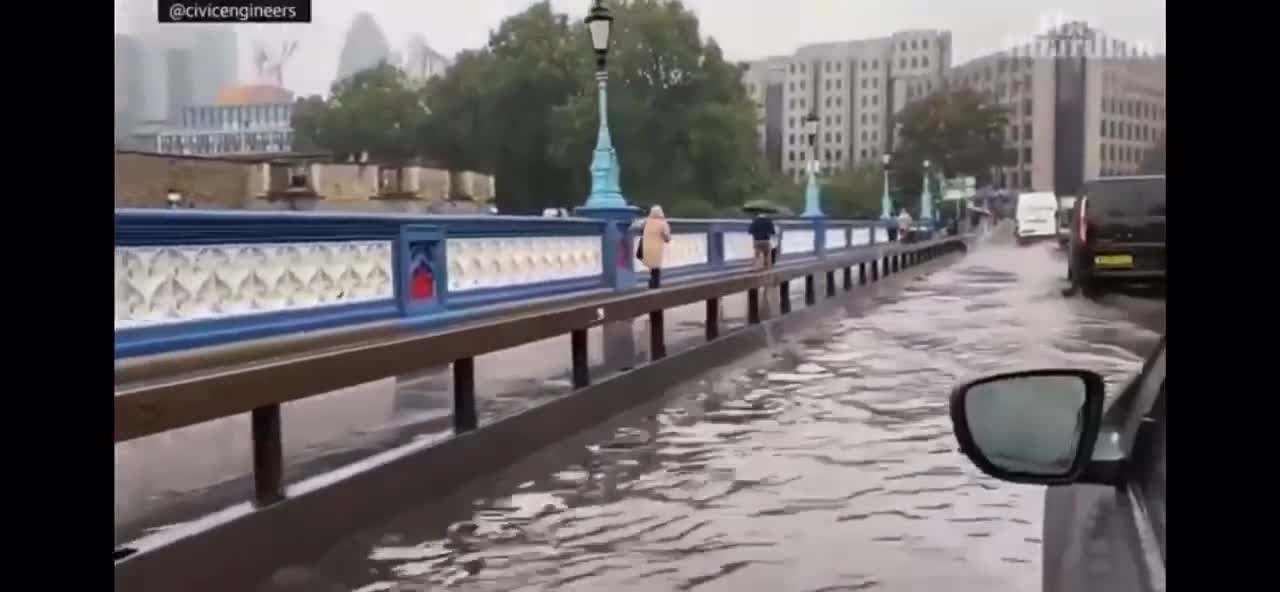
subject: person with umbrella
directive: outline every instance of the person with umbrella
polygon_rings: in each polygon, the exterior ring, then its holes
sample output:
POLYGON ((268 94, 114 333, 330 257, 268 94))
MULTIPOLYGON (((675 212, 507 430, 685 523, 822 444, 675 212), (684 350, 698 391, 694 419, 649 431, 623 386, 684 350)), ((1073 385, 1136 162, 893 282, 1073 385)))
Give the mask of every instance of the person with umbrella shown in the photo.
POLYGON ((757 271, 773 267, 775 255, 773 251, 773 239, 777 233, 776 227, 771 219, 762 212, 758 211, 752 221, 747 232, 752 236, 754 252, 753 269, 757 271))

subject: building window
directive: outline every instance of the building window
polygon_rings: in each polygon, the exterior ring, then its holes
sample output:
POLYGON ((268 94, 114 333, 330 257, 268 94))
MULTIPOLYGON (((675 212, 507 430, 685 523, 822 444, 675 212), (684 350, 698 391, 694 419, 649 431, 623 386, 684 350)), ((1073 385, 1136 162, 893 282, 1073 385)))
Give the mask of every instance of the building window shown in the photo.
POLYGON ((1032 128, 1031 124, 1028 123, 1023 125, 1023 140, 1029 141, 1033 139, 1032 128))
POLYGON ((842 160, 842 150, 837 149, 835 153, 836 160, 842 160))
POLYGON ((795 92, 796 90, 795 82, 793 81, 789 83, 789 91, 791 92, 795 92))
POLYGON ((860 136, 862 142, 867 142, 868 138, 867 131, 863 130, 865 131, 862 131, 860 136))
POLYGON ((793 134, 789 134, 788 137, 788 145, 794 146, 795 144, 795 135, 793 134))
POLYGON ((928 67, 929 65, 929 61, 927 56, 921 56, 921 66, 924 67, 928 67))
POLYGON ((863 107, 867 107, 868 97, 864 95, 864 96, 861 97, 861 104, 863 107))
POLYGON ((835 137, 836 144, 837 143, 842 143, 842 133, 840 132, 836 132, 835 137))
POLYGON ((836 62, 835 65, 835 70, 838 72, 842 71, 842 62, 836 62))
POLYGON ((793 63, 789 65, 789 73, 791 74, 795 74, 796 72, 796 64, 793 63))
POLYGON ((832 122, 830 114, 824 117, 824 125, 830 127, 832 122))
POLYGON ((1032 99, 1023 99, 1023 116, 1030 116, 1032 113, 1032 99))
POLYGON ((878 59, 873 59, 872 62, 872 67, 871 65, 872 70, 878 70, 879 66, 878 65, 878 59))
POLYGON ((911 49, 914 50, 918 49, 918 43, 915 39, 910 42, 911 49))
POLYGON ((832 105, 832 97, 828 95, 825 99, 825 106, 829 109, 832 105))
POLYGON ((866 113, 862 113, 864 114, 861 114, 860 119, 861 124, 865 124, 864 125, 868 123, 868 118, 866 113))
POLYGON ((867 158, 867 151, 864 147, 864 149, 860 150, 860 158, 864 160, 867 158))
POLYGON ((831 132, 827 131, 828 132, 824 132, 824 142, 830 143, 832 141, 832 137, 831 132))
POLYGON ((904 57, 900 57, 899 64, 899 68, 902 69, 906 69, 906 58, 904 57))
POLYGON ((1010 134, 1011 141, 1016 142, 1019 140, 1019 128, 1016 126, 1014 126, 1009 129, 1011 136, 1010 134))
POLYGON ((878 95, 873 95, 871 98, 872 105, 878 105, 878 95))
POLYGON ((806 82, 802 79, 799 84, 799 87, 801 91, 805 90, 806 86, 806 82))
POLYGON ((1107 132, 1107 121, 1103 120, 1101 123, 1100 135, 1103 139, 1108 137, 1107 132))
POLYGON ((842 79, 838 78, 835 81, 836 90, 837 89, 841 89, 842 87, 842 79))
POLYGON ((1022 187, 1029 189, 1032 187, 1031 180, 1030 171, 1023 171, 1021 175, 1022 179, 1022 187))
POLYGON ((795 152, 793 151, 788 151, 788 159, 791 163, 795 161, 795 152))
POLYGON ((824 160, 828 162, 832 161, 832 153, 830 149, 825 149, 824 152, 824 160))
POLYGON ((918 67, 919 63, 917 57, 913 56, 912 56, 910 61, 911 63, 911 67, 914 68, 918 67))
POLYGON ((868 79, 864 78, 863 77, 860 81, 860 87, 864 89, 868 88, 868 79))
POLYGON ((1028 165, 1032 163, 1032 149, 1028 147, 1023 149, 1023 158, 1022 162, 1024 165, 1028 165))
POLYGON ((906 51, 907 49, 907 43, 905 40, 900 43, 900 47, 902 51, 906 51))
POLYGON ((826 90, 830 91, 832 87, 832 83, 831 79, 826 79, 824 85, 826 90))
POLYGON ((921 40, 921 46, 924 50, 929 48, 929 41, 927 38, 921 40))

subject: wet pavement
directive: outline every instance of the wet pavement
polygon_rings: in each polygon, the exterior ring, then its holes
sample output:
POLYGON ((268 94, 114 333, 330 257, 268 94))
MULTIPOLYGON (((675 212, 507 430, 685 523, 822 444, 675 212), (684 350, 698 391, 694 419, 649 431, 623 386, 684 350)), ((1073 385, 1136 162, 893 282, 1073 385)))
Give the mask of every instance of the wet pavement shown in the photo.
POLYGON ((1116 387, 1136 371, 1163 329, 1163 304, 1126 297, 1098 302, 1061 296, 1062 263, 1050 244, 1018 249, 999 235, 956 264, 922 278, 866 316, 835 320, 810 334, 671 390, 669 397, 560 444, 460 492, 453 500, 413 509, 339 545, 306 566, 291 566, 245 589, 537 591, 635 591, 832 592, 850 590, 984 592, 1039 590, 1043 488, 1000 483, 983 476, 958 454, 946 410, 948 388, 963 376, 1022 366, 1077 366, 1099 371, 1116 387))

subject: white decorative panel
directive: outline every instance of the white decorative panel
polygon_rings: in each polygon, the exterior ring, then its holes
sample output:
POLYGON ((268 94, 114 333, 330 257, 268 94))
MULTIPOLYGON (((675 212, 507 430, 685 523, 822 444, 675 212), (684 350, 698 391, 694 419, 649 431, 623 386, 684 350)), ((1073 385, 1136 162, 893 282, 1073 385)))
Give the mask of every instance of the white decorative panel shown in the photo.
MULTIPOLYGON (((707 233, 699 232, 697 233, 673 233, 670 241, 665 247, 662 266, 667 269, 690 265, 708 263, 707 245, 708 241, 707 233)), ((648 269, 641 260, 637 260, 639 269, 648 269)))
POLYGON ((887 229, 880 227, 875 227, 874 229, 875 243, 883 243, 888 241, 888 236, 887 229))
POLYGON ((829 228, 825 230, 825 248, 828 250, 836 250, 848 247, 845 230, 842 228, 829 228))
POLYGON ((597 236, 570 237, 448 238, 447 245, 449 290, 453 292, 593 276, 603 274, 601 238, 597 236))
POLYGON ((783 230, 782 237, 782 254, 810 253, 815 251, 815 247, 814 243, 815 235, 813 229, 797 229, 789 228, 783 230))
POLYGON ((122 329, 161 324, 391 299, 394 295, 392 243, 388 241, 353 241, 264 244, 236 244, 115 248, 115 329, 122 329))
POLYGON ((856 247, 869 245, 871 242, 871 230, 867 228, 854 228, 851 232, 851 245, 856 247))
POLYGON ((740 232, 727 232, 723 235, 724 239, 724 261, 752 260, 754 257, 754 247, 752 237, 744 231, 740 232))

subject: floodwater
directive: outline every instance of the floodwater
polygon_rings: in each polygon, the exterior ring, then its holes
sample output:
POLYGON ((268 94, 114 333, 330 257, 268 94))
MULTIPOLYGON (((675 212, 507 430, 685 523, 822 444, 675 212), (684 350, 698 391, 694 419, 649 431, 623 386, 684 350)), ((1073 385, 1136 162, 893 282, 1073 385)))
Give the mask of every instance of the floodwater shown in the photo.
POLYGON ((979 474, 957 451, 947 413, 948 388, 962 377, 1016 366, 1059 365, 1086 367, 1102 373, 1116 387, 1136 370, 1164 327, 1140 326, 1122 307, 1060 296, 1062 265, 1051 244, 1019 249, 997 235, 958 263, 921 279, 864 317, 834 320, 814 333, 672 390, 670 397, 601 428, 596 434, 564 443, 462 492, 456 500, 415 509, 341 544, 307 566, 287 567, 257 586, 277 590, 309 580, 316 589, 368 592, 402 590, 644 592, 682 591, 783 592, 891 591, 1022 592, 1040 589, 1042 487, 1002 484, 979 474))

